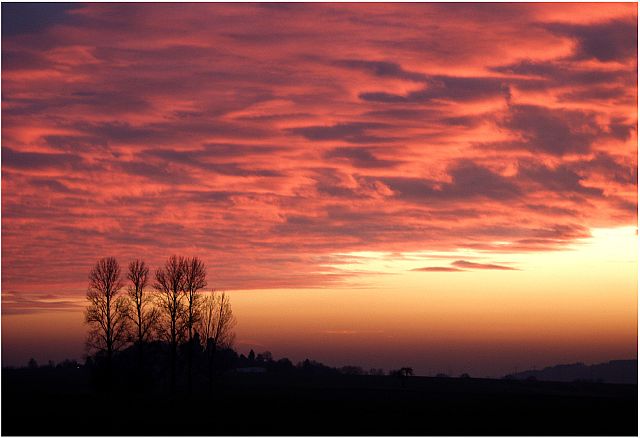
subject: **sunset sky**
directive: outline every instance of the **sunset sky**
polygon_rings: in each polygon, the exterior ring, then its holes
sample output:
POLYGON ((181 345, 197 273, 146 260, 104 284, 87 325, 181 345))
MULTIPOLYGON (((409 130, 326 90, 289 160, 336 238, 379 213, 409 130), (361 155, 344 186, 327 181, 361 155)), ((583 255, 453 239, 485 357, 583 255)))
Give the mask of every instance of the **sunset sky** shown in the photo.
POLYGON ((446 373, 499 376, 514 370, 564 363, 637 358, 637 111, 638 93, 637 3, 502 4, 322 4, 2 4, 2 365, 22 365, 32 356, 41 361, 83 357, 86 331, 82 314, 89 270, 99 257, 115 255, 122 264, 141 256, 155 269, 172 253, 201 257, 208 267, 209 288, 229 290, 238 322, 236 348, 246 354, 250 348, 297 361, 308 357, 330 364, 390 368, 411 365, 418 374, 446 373))

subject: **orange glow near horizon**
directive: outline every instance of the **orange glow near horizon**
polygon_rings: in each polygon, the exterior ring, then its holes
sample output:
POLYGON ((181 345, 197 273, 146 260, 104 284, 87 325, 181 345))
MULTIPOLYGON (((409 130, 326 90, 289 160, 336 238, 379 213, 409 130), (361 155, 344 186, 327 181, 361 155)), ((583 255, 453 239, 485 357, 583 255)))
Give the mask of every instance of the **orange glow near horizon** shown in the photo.
MULTIPOLYGON (((310 357, 337 366, 352 364, 388 369, 410 363, 421 373, 450 372, 473 372, 477 375, 499 376, 519 367, 553 365, 559 361, 596 363, 615 358, 637 357, 637 237, 635 227, 593 230, 593 237, 567 251, 547 252, 504 256, 518 269, 509 271, 422 272, 412 270, 423 265, 425 259, 446 254, 413 253, 409 254, 360 253, 357 265, 362 275, 353 279, 354 284, 344 288, 247 290, 228 291, 238 320, 236 348, 245 354, 252 348, 257 352, 270 351, 277 357, 287 356, 297 361, 310 357)), ((23 364, 32 356, 27 349, 37 338, 51 345, 64 338, 75 341, 60 353, 49 347, 39 354, 41 363, 51 358, 80 357, 84 336, 81 307, 85 303, 77 301, 77 310, 3 316, 4 348, 22 351, 15 363, 23 364)), ((462 254, 447 254, 452 260, 462 254)), ((466 258, 483 255, 465 253, 466 258)))
POLYGON ((2 364, 22 364, 32 356, 41 361, 83 355, 84 330, 82 318, 88 271, 98 258, 115 255, 122 264, 140 256, 155 270, 171 254, 201 257, 207 266, 209 287, 229 291, 238 320, 237 349, 271 350, 275 356, 375 367, 413 366, 418 372, 465 372, 497 376, 516 367, 637 357, 637 185, 638 181, 637 3, 567 3, 183 4, 4 4, 2 38, 2 364))

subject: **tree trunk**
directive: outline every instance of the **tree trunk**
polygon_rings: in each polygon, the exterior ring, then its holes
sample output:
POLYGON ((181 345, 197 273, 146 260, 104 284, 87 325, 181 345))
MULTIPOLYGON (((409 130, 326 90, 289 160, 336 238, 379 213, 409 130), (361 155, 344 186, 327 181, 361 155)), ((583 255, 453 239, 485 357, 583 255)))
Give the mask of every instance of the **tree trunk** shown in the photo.
POLYGON ((214 364, 215 346, 212 351, 209 354, 209 361, 208 366, 209 370, 209 394, 211 398, 213 397, 214 389, 214 364))
POLYGON ((144 361, 143 348, 143 344, 140 339, 138 342, 138 378, 139 388, 142 393, 145 388, 145 384, 144 361))
POLYGON ((171 352, 171 379, 170 383, 171 393, 173 395, 175 395, 176 389, 176 348, 175 343, 172 343, 171 352))
POLYGON ((193 298, 190 297, 189 300, 188 328, 188 334, 187 357, 187 385, 188 395, 191 396, 192 390, 192 374, 193 352, 193 328, 192 330, 193 322, 193 313, 192 315, 193 298))
POLYGON ((188 394, 191 395, 192 389, 192 362, 193 348, 193 344, 192 340, 189 340, 187 347, 187 384, 188 394))
POLYGON ((172 396, 175 395, 176 389, 176 372, 177 350, 177 342, 176 333, 175 322, 172 322, 172 331, 171 354, 171 392, 172 396))
POLYGON ((110 344, 109 343, 107 347, 106 370, 106 377, 105 375, 106 381, 107 391, 111 393, 112 381, 112 348, 110 344))

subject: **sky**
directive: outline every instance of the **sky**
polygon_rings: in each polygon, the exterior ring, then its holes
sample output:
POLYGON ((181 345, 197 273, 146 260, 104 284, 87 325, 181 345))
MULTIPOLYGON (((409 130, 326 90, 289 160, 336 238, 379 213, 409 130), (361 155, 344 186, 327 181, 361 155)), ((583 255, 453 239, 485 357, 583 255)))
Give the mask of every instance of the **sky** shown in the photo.
POLYGON ((114 255, 123 263, 142 257, 155 269, 171 254, 197 255, 207 263, 209 289, 229 290, 237 320, 237 350, 270 350, 276 357, 311 358, 331 364, 389 368, 409 365, 422 374, 440 372, 498 376, 514 370, 569 362, 637 358, 637 101, 637 3, 239 4, 2 4, 2 364, 23 364, 32 356, 41 361, 83 356, 85 331, 82 313, 89 269, 101 257, 114 255))

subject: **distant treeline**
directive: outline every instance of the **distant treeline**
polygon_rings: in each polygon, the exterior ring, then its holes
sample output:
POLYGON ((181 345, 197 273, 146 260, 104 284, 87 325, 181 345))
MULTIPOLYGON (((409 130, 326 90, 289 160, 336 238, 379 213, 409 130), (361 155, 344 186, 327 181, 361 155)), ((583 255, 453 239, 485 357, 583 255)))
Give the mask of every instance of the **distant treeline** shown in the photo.
POLYGON ((518 373, 505 376, 506 379, 523 380, 533 380, 563 382, 573 382, 577 381, 625 384, 637 384, 638 380, 638 362, 636 358, 629 360, 615 360, 604 363, 589 365, 581 363, 557 365, 539 370, 529 370, 518 373))
MULTIPOLYGON (((347 375, 358 376, 395 376, 403 379, 414 374, 413 370, 407 367, 387 372, 381 368, 364 369, 360 366, 350 365, 339 367, 332 367, 315 360, 307 359, 294 363, 288 358, 275 359, 268 350, 257 354, 252 350, 246 355, 240 354, 231 348, 218 348, 214 357, 213 375, 210 374, 210 364, 207 351, 200 342, 199 334, 195 332, 191 360, 193 390, 199 392, 206 390, 214 390, 210 383, 222 381, 225 375, 236 374, 263 374, 285 376, 304 376, 313 377, 347 375)), ((172 348, 168 342, 157 340, 144 344, 145 354, 143 367, 139 363, 138 346, 133 344, 119 351, 113 358, 111 364, 112 375, 107 379, 103 352, 87 357, 84 363, 68 359, 56 364, 52 361, 39 366, 35 359, 29 360, 26 368, 36 370, 54 369, 77 370, 82 374, 87 376, 92 387, 99 390, 122 388, 153 392, 167 392, 173 390, 167 358, 172 348)), ((178 391, 189 391, 187 351, 190 344, 184 343, 178 347, 176 368, 177 372, 176 386, 178 391)))

